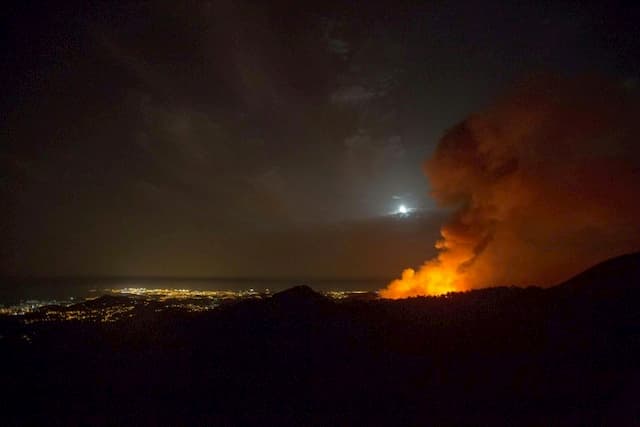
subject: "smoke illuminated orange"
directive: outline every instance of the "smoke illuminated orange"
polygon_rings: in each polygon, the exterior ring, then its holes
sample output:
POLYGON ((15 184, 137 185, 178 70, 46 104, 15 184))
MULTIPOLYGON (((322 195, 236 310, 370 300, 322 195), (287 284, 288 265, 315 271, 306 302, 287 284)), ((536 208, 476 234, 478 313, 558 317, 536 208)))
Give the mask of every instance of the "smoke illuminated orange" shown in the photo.
POLYGON ((430 184, 432 197, 441 206, 451 210, 451 216, 441 228, 442 240, 435 244, 440 253, 416 271, 408 269, 379 293, 384 298, 401 298, 422 295, 437 295, 489 286, 532 285, 547 286, 559 283, 591 265, 611 257, 640 250, 640 229, 636 226, 640 213, 640 188, 637 184, 640 165, 637 140, 640 133, 640 93, 602 80, 541 77, 523 82, 493 105, 472 115, 448 131, 440 141, 433 155, 425 164, 425 171, 430 184))

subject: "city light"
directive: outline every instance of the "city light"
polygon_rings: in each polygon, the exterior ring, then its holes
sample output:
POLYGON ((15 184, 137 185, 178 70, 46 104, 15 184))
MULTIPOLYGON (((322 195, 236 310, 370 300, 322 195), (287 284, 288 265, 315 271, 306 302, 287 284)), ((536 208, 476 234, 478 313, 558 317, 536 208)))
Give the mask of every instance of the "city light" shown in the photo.
MULTIPOLYGON (((224 303, 249 299, 264 299, 272 297, 272 292, 268 289, 261 291, 252 288, 245 290, 204 290, 161 288, 130 287, 113 289, 103 289, 104 294, 100 297, 75 298, 71 297, 64 300, 26 300, 14 305, 6 306, 0 306, 0 316, 16 316, 27 324, 44 322, 69 321, 112 322, 133 317, 136 309, 143 309, 158 312, 169 310, 179 310, 189 312, 200 312, 215 309, 224 303)), ((332 290, 321 294, 333 300, 341 300, 369 293, 365 291, 350 291, 332 290)))

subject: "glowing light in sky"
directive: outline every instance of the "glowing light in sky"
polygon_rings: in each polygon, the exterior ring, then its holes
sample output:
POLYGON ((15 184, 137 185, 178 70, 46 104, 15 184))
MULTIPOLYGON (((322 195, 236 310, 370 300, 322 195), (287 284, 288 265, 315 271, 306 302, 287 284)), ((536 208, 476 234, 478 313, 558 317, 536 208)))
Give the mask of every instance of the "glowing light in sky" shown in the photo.
POLYGON ((397 210, 397 213, 402 214, 406 214, 410 211, 409 210, 404 204, 400 204, 397 210))

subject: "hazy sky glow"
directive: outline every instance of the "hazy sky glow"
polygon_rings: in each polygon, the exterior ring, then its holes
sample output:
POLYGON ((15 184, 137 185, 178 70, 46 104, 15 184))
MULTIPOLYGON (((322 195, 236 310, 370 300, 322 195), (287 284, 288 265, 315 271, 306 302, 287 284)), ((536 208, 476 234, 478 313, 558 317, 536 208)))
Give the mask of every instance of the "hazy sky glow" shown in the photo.
POLYGON ((262 2, 240 1, 182 2, 13 2, 3 16, 2 72, 3 76, 0 196, 4 212, 0 233, 0 275, 146 275, 312 277, 389 277, 430 257, 444 215, 428 196, 429 186, 421 167, 445 131, 486 105, 520 79, 534 73, 598 74, 633 89, 638 83, 638 38, 633 31, 639 8, 622 3, 500 2, 431 2, 420 6, 407 2, 262 2), (408 217, 389 216, 403 205, 410 209, 408 217))

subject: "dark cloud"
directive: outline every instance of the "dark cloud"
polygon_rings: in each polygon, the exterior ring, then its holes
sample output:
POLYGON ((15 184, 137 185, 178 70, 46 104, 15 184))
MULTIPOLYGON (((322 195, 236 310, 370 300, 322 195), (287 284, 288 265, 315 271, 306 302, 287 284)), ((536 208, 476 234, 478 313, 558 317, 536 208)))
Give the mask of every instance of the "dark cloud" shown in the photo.
MULTIPOLYGON (((72 274, 76 272, 109 274, 158 271, 163 274, 223 274, 225 264, 245 263, 251 271, 286 275, 290 258, 260 255, 299 251, 305 235, 342 256, 335 263, 334 274, 351 274, 355 260, 384 258, 393 247, 403 247, 397 222, 380 222, 392 230, 350 232, 405 203, 413 207, 434 208, 420 167, 444 131, 523 73, 543 68, 573 75, 576 71, 597 71, 633 85, 638 76, 634 39, 612 22, 633 23, 634 13, 619 5, 582 7, 548 2, 514 5, 375 2, 366 3, 213 1, 207 2, 67 2, 63 5, 27 1, 10 4, 2 18, 6 33, 0 50, 3 87, 0 165, 0 194, 4 211, 0 265, 2 274, 72 274), (347 222, 346 239, 324 227, 347 222), (392 235, 380 245, 370 243, 378 233, 392 235), (339 242, 352 249, 337 252, 339 242)), ((405 248, 407 261, 424 256, 424 249, 413 246, 405 248)), ((390 276, 402 264, 397 260, 385 265, 390 276)), ((318 263, 308 262, 309 274, 322 274, 318 263)))

